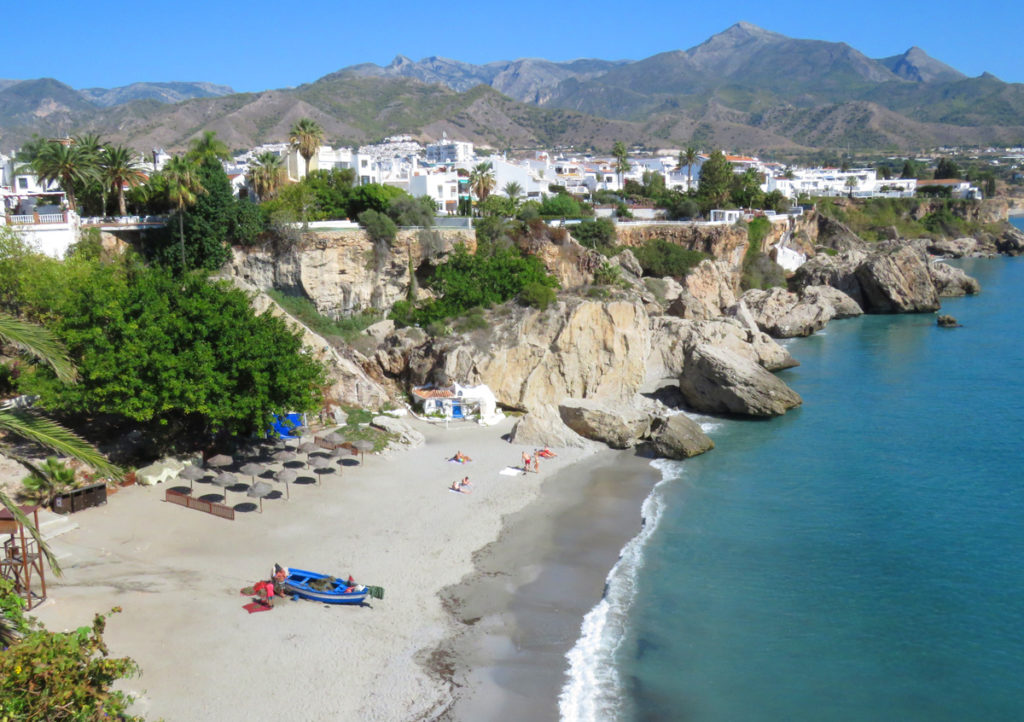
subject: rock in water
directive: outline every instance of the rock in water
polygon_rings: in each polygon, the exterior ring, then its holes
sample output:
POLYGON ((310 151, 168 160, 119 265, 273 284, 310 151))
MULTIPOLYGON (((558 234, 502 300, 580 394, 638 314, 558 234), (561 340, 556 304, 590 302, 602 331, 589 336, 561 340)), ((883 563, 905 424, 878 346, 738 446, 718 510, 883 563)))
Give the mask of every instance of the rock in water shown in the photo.
POLYGON ((710 413, 729 413, 756 416, 777 416, 802 403, 801 397, 780 380, 756 363, 728 349, 704 344, 700 344, 688 352, 679 381, 680 390, 689 406, 695 410, 710 413))
POLYGON ((927 260, 912 248, 904 246, 892 252, 873 253, 857 267, 856 278, 860 283, 863 295, 863 306, 867 312, 884 313, 928 312, 937 310, 940 306, 937 293, 929 272, 927 260))
POLYGON ((960 325, 955 317, 948 315, 939 315, 937 318, 937 326, 945 328, 950 328, 959 327, 960 325))
POLYGON ((963 270, 941 262, 936 262, 929 265, 929 271, 939 297, 951 297, 978 294, 981 290, 979 282, 966 274, 963 270))
POLYGON ((714 442, 704 433, 699 424, 681 413, 655 420, 649 440, 650 447, 658 456, 673 459, 684 459, 704 453, 714 448, 714 442))
POLYGON ((607 405, 598 401, 586 399, 566 399, 560 403, 558 409, 563 422, 571 429, 585 438, 605 443, 612 448, 623 449, 631 447, 638 438, 646 434, 650 421, 647 417, 628 407, 607 405))

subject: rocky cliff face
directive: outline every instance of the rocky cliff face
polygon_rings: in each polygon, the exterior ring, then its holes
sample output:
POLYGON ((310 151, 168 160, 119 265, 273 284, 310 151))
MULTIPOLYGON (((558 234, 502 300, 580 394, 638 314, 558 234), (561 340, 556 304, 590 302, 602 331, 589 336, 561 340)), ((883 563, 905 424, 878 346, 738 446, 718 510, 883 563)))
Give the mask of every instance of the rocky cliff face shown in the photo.
POLYGON ((647 241, 659 238, 688 249, 706 253, 718 260, 726 262, 732 267, 739 268, 748 244, 746 227, 731 226, 652 225, 623 226, 618 229, 618 239, 620 244, 633 247, 641 246, 647 241))
POLYGON ((475 234, 471 231, 445 229, 424 233, 408 230, 400 231, 392 247, 379 252, 363 230, 309 233, 309 241, 290 251, 281 254, 241 249, 234 249, 232 261, 223 273, 236 277, 261 290, 272 288, 308 297, 322 314, 332 317, 344 316, 367 308, 385 309, 404 297, 409 285, 409 259, 411 254, 414 267, 441 262, 460 242, 472 251, 476 248, 475 234))

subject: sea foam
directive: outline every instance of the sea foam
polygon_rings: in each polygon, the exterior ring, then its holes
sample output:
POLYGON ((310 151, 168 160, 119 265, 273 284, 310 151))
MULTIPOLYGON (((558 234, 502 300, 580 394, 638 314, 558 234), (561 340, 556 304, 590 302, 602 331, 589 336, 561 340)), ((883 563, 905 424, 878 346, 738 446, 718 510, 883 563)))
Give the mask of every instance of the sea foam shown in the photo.
POLYGON ((637 575, 643 564, 643 551, 647 541, 657 528, 664 506, 664 498, 661 488, 666 482, 681 477, 681 463, 659 458, 651 464, 662 472, 662 479, 654 487, 642 505, 643 526, 640 532, 623 547, 618 561, 607 576, 604 597, 583 619, 580 638, 566 656, 569 664, 567 678, 559 698, 560 717, 563 722, 593 722, 619 718, 624 695, 615 656, 626 635, 629 610, 636 595, 637 575))

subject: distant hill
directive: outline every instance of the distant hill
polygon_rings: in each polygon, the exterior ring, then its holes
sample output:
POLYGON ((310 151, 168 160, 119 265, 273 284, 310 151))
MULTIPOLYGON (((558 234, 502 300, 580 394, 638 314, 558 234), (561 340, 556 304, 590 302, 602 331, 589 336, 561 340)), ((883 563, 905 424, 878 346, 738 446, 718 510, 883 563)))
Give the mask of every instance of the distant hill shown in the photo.
POLYGON ((315 118, 332 144, 359 144, 404 132, 428 141, 446 134, 501 149, 569 145, 608 151, 615 140, 652 147, 721 147, 752 152, 822 148, 867 149, 913 149, 944 144, 1024 144, 1024 85, 1005 83, 989 73, 972 79, 914 47, 898 56, 873 60, 846 44, 793 38, 740 22, 691 49, 666 52, 636 61, 581 60, 562 62, 531 58, 477 65, 437 56, 415 61, 399 55, 389 65, 357 64, 296 88, 241 94, 208 83, 138 83, 120 88, 77 91, 52 79, 0 82, 0 132, 6 150, 37 132, 48 135, 88 130, 146 151, 155 146, 178 149, 203 130, 214 130, 235 150, 286 139, 290 126, 300 117, 315 118))
POLYGON ((235 93, 231 87, 203 82, 137 82, 129 85, 109 89, 101 88, 86 88, 79 91, 84 97, 99 106, 106 107, 120 105, 137 100, 153 100, 164 103, 175 103, 194 98, 216 97, 235 93))

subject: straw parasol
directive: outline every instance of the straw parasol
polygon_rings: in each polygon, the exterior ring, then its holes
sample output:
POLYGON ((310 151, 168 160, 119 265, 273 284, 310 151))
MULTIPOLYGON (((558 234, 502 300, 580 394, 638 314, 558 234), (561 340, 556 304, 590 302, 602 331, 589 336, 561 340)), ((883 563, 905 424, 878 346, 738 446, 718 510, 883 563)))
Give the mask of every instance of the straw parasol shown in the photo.
POLYGON ((260 481, 253 484, 247 492, 247 496, 256 498, 258 497, 260 501, 260 513, 262 513, 262 502, 265 497, 272 492, 272 487, 265 482, 260 481))
POLYGON ((365 461, 365 452, 373 450, 375 445, 372 441, 366 440, 357 440, 351 443, 356 449, 360 451, 362 463, 365 461))
POLYGON ((283 469, 275 473, 275 480, 285 484, 286 488, 286 498, 290 500, 290 489, 289 484, 297 479, 297 472, 292 469, 283 469))
MULTIPOLYGON (((333 452, 318 447, 307 455, 311 458, 315 457, 327 458, 331 457, 333 452)), ((312 469, 317 475, 317 482, 320 486, 320 476, 322 473, 331 471, 331 468, 323 468, 319 466, 312 469)))
POLYGON ((224 489, 224 502, 227 503, 227 487, 234 485, 237 480, 234 474, 227 472, 220 472, 213 480, 214 483, 224 489))
POLYGON ((255 476, 263 473, 264 467, 256 463, 250 462, 242 466, 239 470, 240 473, 250 476, 254 484, 255 482, 255 476))
POLYGON ((229 466, 233 463, 233 457, 223 454, 219 454, 207 459, 206 464, 211 467, 217 468, 221 468, 229 466))
POLYGON ((177 475, 181 478, 184 478, 190 480, 190 490, 194 488, 193 485, 195 481, 197 481, 205 476, 206 471, 192 464, 190 464, 177 475))
POLYGON ((272 457, 274 460, 283 464, 295 460, 297 455, 293 450, 286 449, 275 452, 272 457))
POLYGON ((339 432, 334 431, 316 437, 321 446, 324 448, 333 450, 345 442, 344 438, 339 432))

